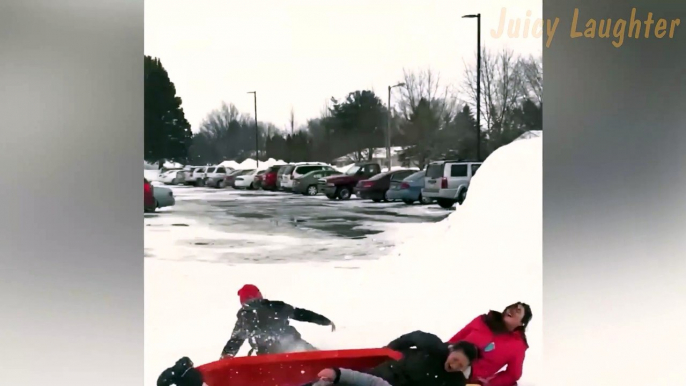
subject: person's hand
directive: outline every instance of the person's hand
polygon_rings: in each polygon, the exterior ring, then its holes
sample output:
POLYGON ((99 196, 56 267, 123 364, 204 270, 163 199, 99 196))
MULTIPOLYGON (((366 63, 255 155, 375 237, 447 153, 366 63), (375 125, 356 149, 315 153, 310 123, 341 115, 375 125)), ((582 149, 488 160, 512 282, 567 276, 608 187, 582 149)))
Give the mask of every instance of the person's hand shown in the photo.
POLYGON ((336 327, 334 323, 332 321, 331 324, 331 331, 334 332, 336 331, 336 327))
POLYGON ((233 358, 233 355, 229 354, 223 354, 220 356, 220 360, 228 358, 233 358))
POLYGON ((332 369, 324 369, 318 373, 318 378, 325 381, 332 382, 334 381, 336 377, 336 372, 332 369))

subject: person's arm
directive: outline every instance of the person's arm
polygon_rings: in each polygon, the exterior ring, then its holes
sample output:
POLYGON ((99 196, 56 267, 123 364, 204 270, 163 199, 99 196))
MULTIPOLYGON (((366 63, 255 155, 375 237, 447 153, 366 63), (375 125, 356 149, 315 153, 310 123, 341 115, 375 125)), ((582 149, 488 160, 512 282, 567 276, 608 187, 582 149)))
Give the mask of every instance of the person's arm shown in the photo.
POLYGON ((525 357, 524 349, 523 351, 517 353, 507 364, 506 369, 496 374, 485 382, 484 385, 489 386, 515 386, 522 375, 523 365, 525 357))
POLYGON ((248 331, 244 328, 243 317, 239 312, 238 319, 234 327, 231 337, 226 344, 222 351, 221 357, 231 356, 232 357, 236 355, 240 349, 242 345, 248 337, 248 331))
POLYGON ((291 319, 299 321, 312 323, 324 326, 329 326, 333 324, 331 320, 322 315, 306 309, 298 308, 294 308, 292 314, 291 319))
POLYGON ((387 347, 396 351, 403 351, 415 347, 420 350, 425 351, 441 352, 446 348, 445 345, 440 338, 432 334, 420 331, 415 331, 410 333, 403 335, 389 343, 387 347))
POLYGON ((447 342, 452 344, 456 343, 465 339, 472 330, 476 324, 481 323, 481 320, 483 316, 478 316, 478 317, 474 319, 463 328, 459 331, 451 338, 447 342))

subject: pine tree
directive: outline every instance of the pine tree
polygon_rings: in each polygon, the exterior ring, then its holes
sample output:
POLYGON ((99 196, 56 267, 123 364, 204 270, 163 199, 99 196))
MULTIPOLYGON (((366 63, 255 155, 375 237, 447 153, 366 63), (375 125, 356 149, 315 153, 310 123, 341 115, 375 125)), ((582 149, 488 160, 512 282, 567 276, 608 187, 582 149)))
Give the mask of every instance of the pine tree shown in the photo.
POLYGON ((149 56, 145 56, 144 85, 145 114, 144 125, 144 159, 149 162, 156 162, 167 160, 185 163, 188 157, 188 150, 191 143, 192 133, 188 122, 181 107, 182 101, 176 94, 176 90, 160 60, 149 56))

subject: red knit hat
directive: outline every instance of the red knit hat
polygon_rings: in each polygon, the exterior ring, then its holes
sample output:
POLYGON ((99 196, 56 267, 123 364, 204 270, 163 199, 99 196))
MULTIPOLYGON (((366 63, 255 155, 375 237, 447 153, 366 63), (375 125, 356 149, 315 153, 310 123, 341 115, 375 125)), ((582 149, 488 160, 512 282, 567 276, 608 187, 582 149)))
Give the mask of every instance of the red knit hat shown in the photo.
POLYGON ((246 284, 238 291, 238 295, 240 299, 241 304, 244 304, 249 301, 255 299, 263 299, 262 295, 259 289, 254 285, 246 284))

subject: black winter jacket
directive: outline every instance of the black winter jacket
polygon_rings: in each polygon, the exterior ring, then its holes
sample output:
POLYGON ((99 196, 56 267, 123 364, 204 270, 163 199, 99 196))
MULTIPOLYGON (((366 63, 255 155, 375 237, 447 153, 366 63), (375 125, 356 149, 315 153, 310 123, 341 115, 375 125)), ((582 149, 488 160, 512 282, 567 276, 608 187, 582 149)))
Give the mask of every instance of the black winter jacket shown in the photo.
POLYGON ((448 344, 435 335, 421 331, 417 331, 404 335, 389 343, 387 347, 404 354, 403 358, 397 361, 387 361, 367 373, 382 378, 393 386, 465 386, 467 380, 462 372, 449 372, 445 370, 445 363, 450 352, 448 344))
POLYGON ((308 310, 294 307, 284 302, 264 299, 258 299, 245 304, 237 313, 237 320, 230 338, 221 354, 235 356, 246 339, 258 355, 263 354, 285 352, 280 343, 282 339, 287 338, 299 341, 301 337, 298 331, 289 324, 289 319, 326 326, 333 324, 328 318, 308 310))

